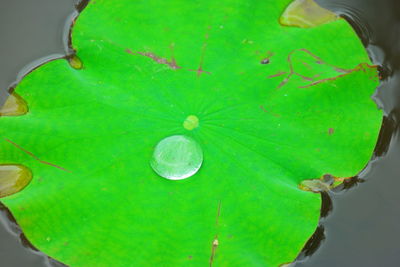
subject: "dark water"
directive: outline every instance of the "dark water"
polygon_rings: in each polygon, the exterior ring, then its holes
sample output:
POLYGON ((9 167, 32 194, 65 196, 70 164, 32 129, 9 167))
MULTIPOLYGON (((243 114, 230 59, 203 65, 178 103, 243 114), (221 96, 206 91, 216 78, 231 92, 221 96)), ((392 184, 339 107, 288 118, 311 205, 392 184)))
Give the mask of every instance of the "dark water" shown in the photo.
MULTIPOLYGON (((399 143, 400 93, 400 0, 316 0, 322 5, 346 17, 356 30, 367 48, 374 63, 379 65, 383 79, 374 98, 386 115, 378 144, 373 159, 364 171, 340 188, 322 196, 323 200, 323 217, 320 222, 320 226, 298 258, 298 262, 292 265, 299 267, 309 267, 400 266, 400 206, 400 196, 398 192, 400 187, 400 147, 399 143)), ((53 58, 63 57, 68 52, 66 28, 74 13, 74 7, 78 0, 0 0, 0 101, 4 101, 7 89, 32 67, 53 58)), ((11 267, 61 266, 63 265, 34 250, 24 238, 21 232, 6 209, 0 205, 0 266, 11 267)))
MULTIPOLYGON (((7 94, 7 89, 11 86, 25 73, 34 67, 48 60, 65 56, 66 52, 68 48, 66 40, 68 33, 65 28, 75 11, 74 5, 77 0, 0 0, 0 105, 3 103, 7 94)), ((20 230, 11 217, 7 210, 0 204, 0 267, 24 267, 63 266, 40 252, 34 250, 22 235, 20 230)))
POLYGON ((350 189, 329 194, 333 204, 333 211, 326 217, 321 220, 321 225, 324 229, 324 238, 321 242, 317 242, 322 238, 316 238, 316 243, 314 247, 318 248, 312 256, 299 263, 295 264, 296 267, 338 266, 400 266, 399 256, 400 252, 399 240, 400 236, 399 224, 400 220, 400 212, 398 204, 400 200, 397 188, 400 184, 399 178, 400 168, 398 162, 400 151, 398 144, 398 137, 397 133, 392 137, 387 138, 391 143, 388 153, 371 163, 368 170, 360 175, 361 183, 355 183, 350 189))
POLYGON ((295 264, 296 267, 305 266, 336 266, 400 266, 400 205, 400 163, 399 125, 400 113, 400 41, 400 0, 387 0, 383 1, 369 0, 317 0, 321 5, 347 17, 362 39, 374 63, 381 66, 380 70, 383 79, 374 97, 379 106, 383 109, 386 115, 374 156, 368 167, 360 174, 353 186, 348 185, 349 189, 344 188, 329 194, 332 201, 333 210, 327 217, 320 219, 325 238, 317 238, 314 247, 319 247, 311 257, 305 258, 303 262, 295 264))

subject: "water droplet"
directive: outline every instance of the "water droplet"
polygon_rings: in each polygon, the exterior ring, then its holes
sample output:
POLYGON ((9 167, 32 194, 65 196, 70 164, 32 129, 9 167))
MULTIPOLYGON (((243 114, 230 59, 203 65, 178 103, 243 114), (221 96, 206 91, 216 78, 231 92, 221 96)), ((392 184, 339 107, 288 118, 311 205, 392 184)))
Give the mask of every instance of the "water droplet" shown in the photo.
POLYGON ((199 120, 197 116, 193 115, 189 115, 185 120, 183 124, 184 128, 188 130, 192 130, 198 127, 199 125, 199 120))
POLYGON ((24 99, 16 93, 12 93, 7 99, 3 106, 1 107, 0 112, 0 116, 18 116, 26 114, 28 111, 28 106, 24 99))
POLYGON ((175 135, 163 139, 156 145, 151 162, 151 166, 156 173, 162 177, 172 180, 179 180, 187 178, 194 175, 201 167, 203 160, 203 152, 198 142, 190 137, 182 135, 175 135))
POLYGON ((0 165, 0 198, 14 194, 20 191, 28 185, 32 178, 32 172, 26 167, 22 165, 0 165))

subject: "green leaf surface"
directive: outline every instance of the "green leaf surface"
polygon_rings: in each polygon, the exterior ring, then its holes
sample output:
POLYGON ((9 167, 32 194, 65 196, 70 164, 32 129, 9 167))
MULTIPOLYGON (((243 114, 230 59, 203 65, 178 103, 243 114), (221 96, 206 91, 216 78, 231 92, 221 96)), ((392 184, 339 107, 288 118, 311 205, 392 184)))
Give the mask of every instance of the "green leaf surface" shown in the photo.
POLYGON ((245 1, 241 0, 201 1, 120 0, 116 1, 97 0, 90 2, 78 19, 73 29, 72 41, 84 68, 74 69, 63 59, 50 62, 27 75, 17 87, 17 93, 28 103, 29 113, 16 117, 2 117, 0 121, 0 163, 27 165, 33 173, 33 181, 21 192, 3 199, 32 243, 45 253, 72 266, 273 266, 292 261, 315 230, 319 219, 320 195, 298 189, 298 185, 302 180, 319 178, 328 173, 338 177, 354 176, 366 165, 372 154, 381 123, 381 113, 370 98, 378 82, 376 68, 365 65, 369 60, 357 36, 343 19, 309 29, 280 26, 279 20, 290 0, 245 1), (198 172, 189 178, 177 181, 161 178, 151 167, 153 153, 156 146, 163 138, 183 134, 201 148, 204 160, 198 172))

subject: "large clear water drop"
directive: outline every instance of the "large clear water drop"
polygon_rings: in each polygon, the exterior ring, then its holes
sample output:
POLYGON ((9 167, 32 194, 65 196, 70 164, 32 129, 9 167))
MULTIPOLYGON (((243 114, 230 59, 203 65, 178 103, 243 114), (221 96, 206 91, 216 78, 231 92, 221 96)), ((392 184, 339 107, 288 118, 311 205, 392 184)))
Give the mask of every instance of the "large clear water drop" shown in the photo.
POLYGON ((192 138, 184 135, 175 135, 162 139, 156 146, 151 161, 151 166, 156 173, 162 177, 172 180, 181 180, 192 176, 197 173, 201 166, 203 161, 203 153, 200 144, 192 138))

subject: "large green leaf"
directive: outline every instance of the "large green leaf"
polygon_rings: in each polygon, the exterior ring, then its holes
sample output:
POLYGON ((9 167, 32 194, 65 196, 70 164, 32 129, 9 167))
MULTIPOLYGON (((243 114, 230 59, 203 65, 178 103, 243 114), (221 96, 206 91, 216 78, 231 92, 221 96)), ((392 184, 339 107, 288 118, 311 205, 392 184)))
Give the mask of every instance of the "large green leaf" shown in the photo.
POLYGON ((200 1, 123 0, 115 1, 98 0, 90 2, 75 24, 72 41, 83 64, 83 69, 72 69, 67 60, 52 61, 29 74, 16 89, 30 106, 27 115, 0 118, 0 163, 21 164, 30 168, 33 174, 33 181, 21 192, 5 198, 4 202, 11 210, 30 241, 44 252, 72 266, 206 266, 210 264, 217 266, 273 266, 293 260, 316 228, 319 216, 320 195, 300 190, 297 185, 303 180, 318 178, 328 173, 338 177, 347 177, 357 174, 367 163, 372 153, 380 127, 381 114, 369 97, 378 83, 375 68, 367 66, 368 58, 355 34, 345 21, 339 20, 309 29, 281 26, 279 19, 290 0, 246 1, 242 0, 200 1), (179 134, 192 145, 179 160, 190 160, 190 152, 199 148, 198 160, 204 159, 200 170, 189 178, 177 181, 164 179, 151 168, 153 150, 162 139, 179 134))

